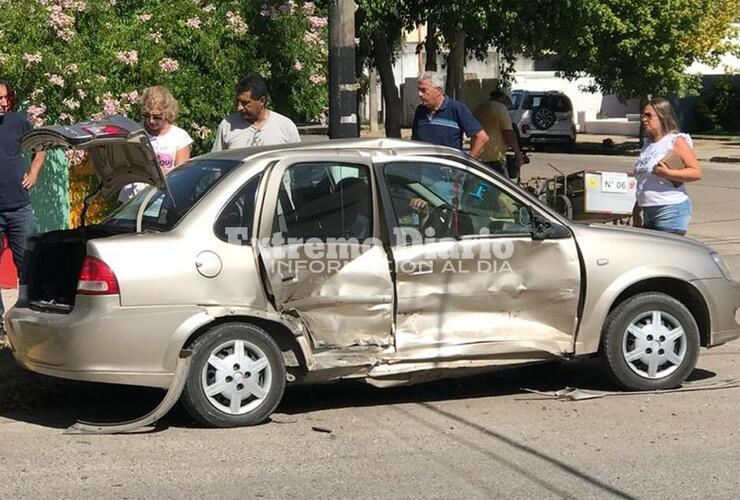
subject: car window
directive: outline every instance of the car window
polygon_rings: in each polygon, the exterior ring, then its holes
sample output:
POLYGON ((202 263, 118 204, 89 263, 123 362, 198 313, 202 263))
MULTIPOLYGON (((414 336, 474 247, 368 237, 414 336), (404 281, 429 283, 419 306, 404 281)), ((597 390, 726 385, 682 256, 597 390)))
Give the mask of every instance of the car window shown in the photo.
POLYGON ((114 211, 102 224, 108 225, 135 228, 136 218, 142 203, 147 202, 142 221, 142 228, 146 230, 165 231, 172 229, 193 206, 211 189, 239 165, 240 161, 230 160, 214 160, 204 159, 190 162, 171 171, 167 176, 167 181, 172 197, 168 196, 166 192, 153 187, 146 189, 114 211), (156 191, 149 197, 151 190, 156 191))
POLYGON ((280 184, 273 222, 273 234, 277 234, 285 238, 294 238, 305 241, 314 237, 325 241, 329 239, 354 238, 362 241, 372 235, 372 209, 369 168, 364 166, 334 163, 295 164, 287 169, 280 184))
POLYGON ((250 244, 252 236, 252 228, 255 209, 255 204, 257 191, 261 177, 261 173, 248 181, 226 205, 219 215, 214 225, 214 231, 218 238, 229 243, 243 245, 250 244))
POLYGON ((554 112, 567 112, 571 111, 571 107, 570 100, 566 96, 562 95, 552 95, 547 97, 547 101, 543 104, 554 112))
POLYGON ((509 110, 515 110, 519 109, 520 105, 521 105, 524 98, 523 94, 519 93, 514 93, 511 97, 511 104, 506 108, 509 110))
POLYGON ((397 227, 415 229, 427 237, 439 238, 494 235, 503 235, 529 233, 530 229, 520 209, 525 207, 523 203, 515 199, 494 184, 479 176, 465 170, 434 163, 403 162, 387 164, 384 170, 384 177, 389 190, 397 227))

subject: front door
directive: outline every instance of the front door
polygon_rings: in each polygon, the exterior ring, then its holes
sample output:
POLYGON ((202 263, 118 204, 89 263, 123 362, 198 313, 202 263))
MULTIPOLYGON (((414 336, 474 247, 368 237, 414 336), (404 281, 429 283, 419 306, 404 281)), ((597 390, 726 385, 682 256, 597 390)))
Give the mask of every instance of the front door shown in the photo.
POLYGON ((384 348, 393 347, 392 335, 393 287, 387 255, 382 243, 374 237, 380 231, 374 194, 376 189, 368 160, 362 157, 322 153, 310 159, 280 162, 270 171, 260 228, 260 255, 275 306, 280 312, 298 317, 306 327, 317 350, 358 347, 384 348))
POLYGON ((396 276, 397 312, 396 343, 399 354, 417 359, 466 358, 485 356, 518 359, 571 352, 573 348, 580 284, 580 267, 574 238, 532 241, 525 198, 491 176, 458 162, 431 158, 427 160, 393 161, 379 166, 386 202, 391 208, 386 215, 394 232, 391 244, 396 276))

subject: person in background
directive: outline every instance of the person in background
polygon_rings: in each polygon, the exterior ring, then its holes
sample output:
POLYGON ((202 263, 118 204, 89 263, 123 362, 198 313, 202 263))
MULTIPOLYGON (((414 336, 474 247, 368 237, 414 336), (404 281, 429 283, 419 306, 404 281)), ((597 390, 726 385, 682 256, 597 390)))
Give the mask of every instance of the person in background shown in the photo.
MULTIPOLYGON (((163 86, 153 86, 144 90, 141 101, 141 114, 144 128, 156 155, 160 168, 166 174, 190 158, 192 139, 186 131, 174 124, 178 113, 178 103, 168 89, 163 86)), ((118 201, 126 202, 144 189, 147 185, 143 183, 132 183, 125 186, 119 194, 118 201)))
POLYGON ((663 98, 657 98, 649 101, 642 111, 641 120, 646 136, 642 150, 634 168, 634 172, 637 182, 636 194, 637 198, 632 214, 634 225, 681 235, 686 234, 692 213, 692 203, 687 193, 685 183, 701 180, 704 174, 694 152, 692 138, 687 134, 680 132, 677 119, 669 102, 663 98))
POLYGON ((296 125, 289 118, 267 108, 269 97, 266 82, 259 75, 246 75, 240 79, 235 88, 235 101, 236 111, 227 117, 219 124, 211 151, 218 151, 229 149, 300 142, 301 140, 296 125))
MULTIPOLYGON (((16 269, 20 274, 28 238, 34 229, 34 216, 28 192, 36 183, 44 162, 45 152, 38 152, 33 155, 28 171, 21 155, 21 137, 33 128, 26 115, 15 111, 15 100, 12 87, 9 82, 0 79, 0 234, 0 238, 6 234, 16 269)), ((0 341, 4 336, 4 324, 2 320, 5 311, 1 295, 0 298, 0 341)))
POLYGON ((506 167, 507 160, 506 153, 509 149, 514 152, 514 165, 517 172, 524 162, 524 158, 513 129, 511 120, 506 107, 503 103, 507 96, 500 90, 493 90, 490 95, 490 100, 478 106, 474 111, 474 115, 488 135, 489 141, 485 143, 479 156, 480 160, 502 175, 510 176, 506 167))
POLYGON ((418 95, 420 103, 415 112, 412 127, 412 140, 456 148, 462 150, 464 133, 471 139, 470 156, 477 158, 488 139, 486 132, 467 107, 462 103, 446 96, 444 92, 444 79, 440 73, 434 72, 424 72, 418 80, 418 95))

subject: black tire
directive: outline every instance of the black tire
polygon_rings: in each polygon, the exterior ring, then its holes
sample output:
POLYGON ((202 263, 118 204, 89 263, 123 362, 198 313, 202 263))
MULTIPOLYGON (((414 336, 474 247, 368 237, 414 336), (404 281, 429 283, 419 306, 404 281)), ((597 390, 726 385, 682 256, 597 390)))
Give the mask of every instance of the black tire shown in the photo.
POLYGON ((557 117, 553 111, 549 108, 540 106, 532 110, 532 122, 535 127, 540 130, 545 130, 549 129, 553 127, 557 121, 557 117))
POLYGON ((609 375, 616 384, 627 390, 654 390, 676 388, 689 376, 696 364, 700 342, 699 332, 695 319, 687 308, 680 302, 665 294, 656 292, 640 293, 624 301, 609 314, 603 328, 600 354, 609 375), (670 336, 678 335, 678 328, 682 329, 683 335, 670 342, 670 336), (652 326, 656 318, 660 323, 657 328, 652 326), (653 365, 655 372, 650 375, 653 365))
POLYGON ((190 372, 181 399, 182 404, 191 416, 202 424, 215 427, 232 427, 256 425, 263 422, 270 416, 282 399, 286 382, 286 371, 281 351, 274 339, 259 327, 245 323, 226 323, 214 327, 196 340, 190 347, 193 352, 190 372), (212 354, 226 362, 219 369, 208 360, 212 354), (210 396, 206 394, 206 387, 224 388, 217 393, 210 396), (225 407, 227 402, 238 406, 225 407), (240 349, 244 352, 242 357, 240 349))

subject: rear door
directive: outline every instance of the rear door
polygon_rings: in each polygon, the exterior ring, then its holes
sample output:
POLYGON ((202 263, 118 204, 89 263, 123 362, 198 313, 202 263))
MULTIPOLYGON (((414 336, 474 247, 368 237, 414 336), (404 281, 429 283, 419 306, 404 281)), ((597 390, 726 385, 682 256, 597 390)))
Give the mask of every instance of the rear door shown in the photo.
POLYGON ((141 182, 153 185, 162 190, 167 191, 165 176, 158 164, 153 149, 142 125, 123 116, 115 115, 105 119, 64 126, 60 125, 45 126, 28 132, 22 139, 21 148, 32 151, 45 150, 52 147, 72 148, 87 151, 90 155, 93 166, 97 176, 102 183, 101 192, 105 197, 118 192, 124 185, 134 182, 141 182))
POLYGON ((393 286, 386 252, 381 241, 375 237, 379 232, 379 218, 375 196, 376 188, 369 159, 353 154, 307 153, 301 160, 287 160, 279 162, 269 171, 259 231, 259 254, 273 303, 280 312, 298 317, 304 323, 317 350, 357 348, 392 348, 393 286))

